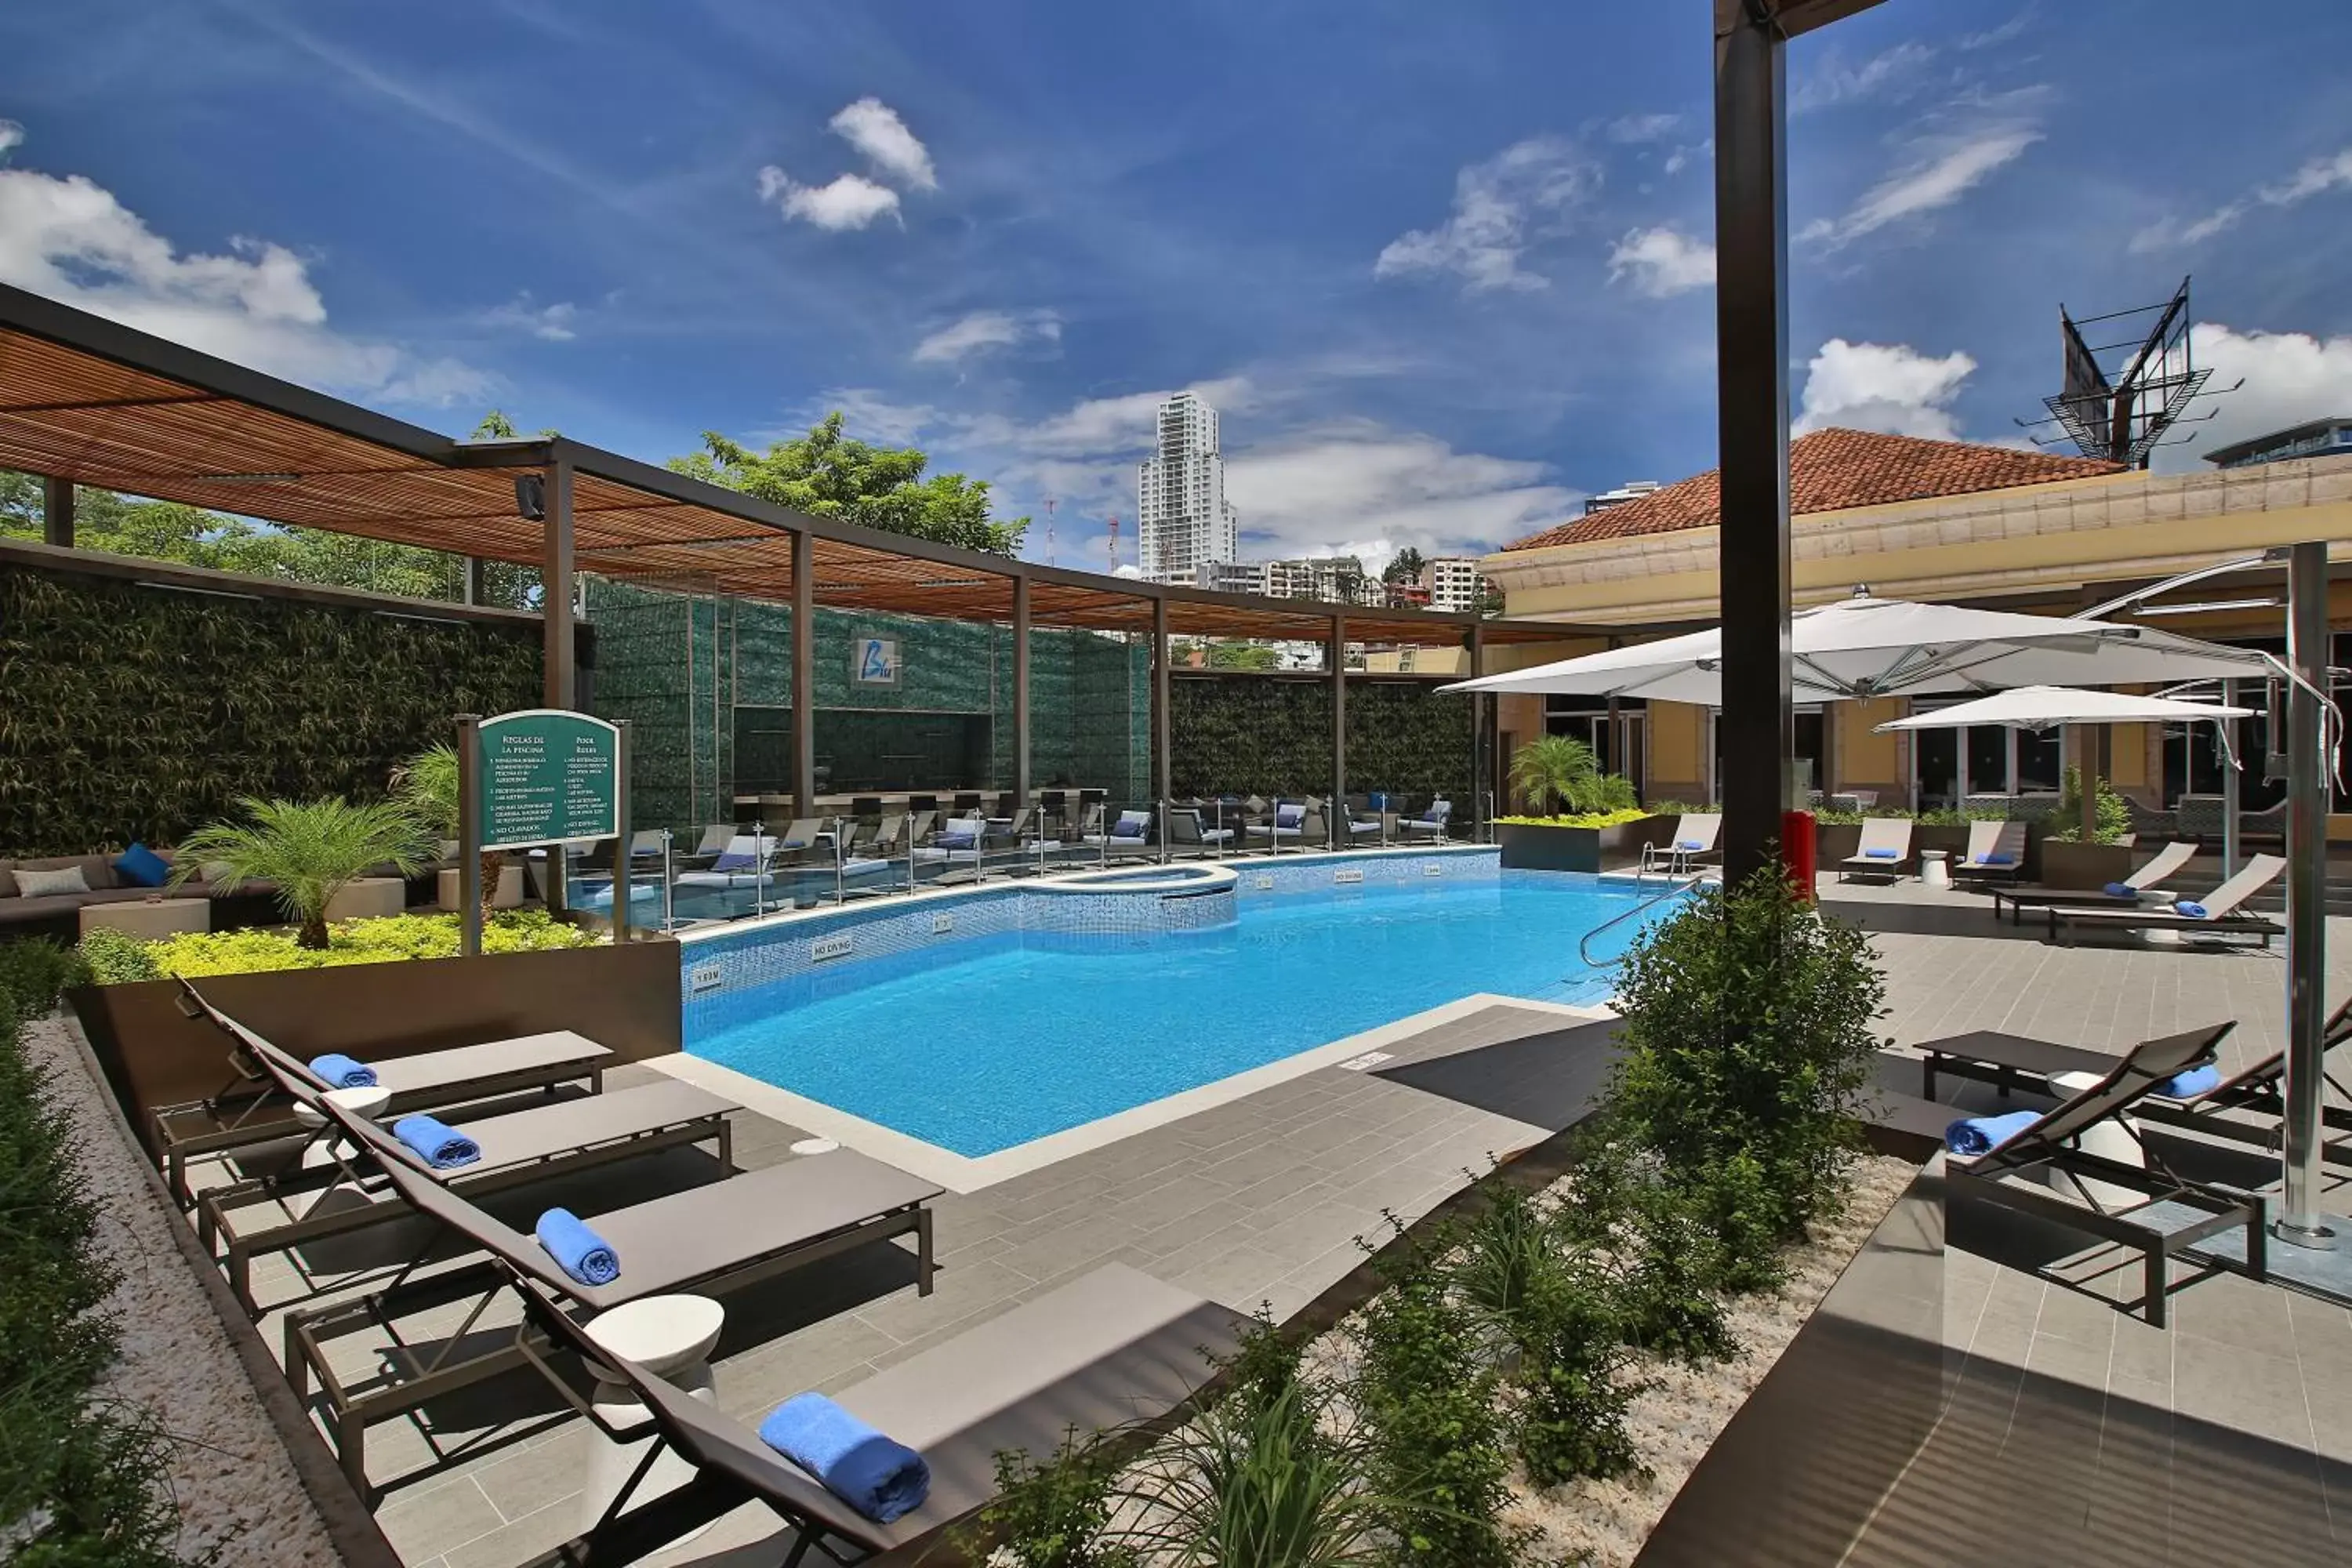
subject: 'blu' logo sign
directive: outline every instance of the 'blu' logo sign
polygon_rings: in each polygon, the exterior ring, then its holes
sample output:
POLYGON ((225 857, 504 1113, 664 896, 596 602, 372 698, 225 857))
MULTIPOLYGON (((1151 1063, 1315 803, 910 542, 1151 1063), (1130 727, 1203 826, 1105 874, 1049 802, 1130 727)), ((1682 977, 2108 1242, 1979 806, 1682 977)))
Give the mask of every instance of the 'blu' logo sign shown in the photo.
POLYGON ((894 637, 865 637, 857 639, 855 679, 858 684, 893 686, 898 683, 900 671, 898 641, 894 637))

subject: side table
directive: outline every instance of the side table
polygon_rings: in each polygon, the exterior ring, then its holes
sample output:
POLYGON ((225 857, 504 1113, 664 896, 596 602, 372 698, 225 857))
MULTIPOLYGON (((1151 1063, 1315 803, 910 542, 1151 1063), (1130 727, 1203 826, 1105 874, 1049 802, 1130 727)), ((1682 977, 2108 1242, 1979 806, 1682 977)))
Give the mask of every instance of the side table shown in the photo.
MULTIPOLYGON (((725 1323, 724 1308, 715 1300, 688 1294, 645 1298, 602 1313, 586 1325, 586 1334, 594 1343, 642 1366, 706 1403, 715 1403, 715 1384, 708 1358, 719 1338, 725 1323)), ((594 1431, 582 1495, 581 1528, 583 1533, 600 1520, 642 1462, 642 1450, 655 1439, 649 1428, 644 1435, 612 1438, 594 1431)), ((590 1363, 586 1368, 597 1380, 591 1405, 602 1423, 623 1431, 647 1425, 647 1412, 632 1389, 607 1368, 590 1363)), ((693 1479, 694 1469, 672 1452, 662 1454, 630 1495, 632 1508, 682 1487, 693 1479)), ((698 1528, 669 1544, 693 1540, 703 1532, 698 1528)))

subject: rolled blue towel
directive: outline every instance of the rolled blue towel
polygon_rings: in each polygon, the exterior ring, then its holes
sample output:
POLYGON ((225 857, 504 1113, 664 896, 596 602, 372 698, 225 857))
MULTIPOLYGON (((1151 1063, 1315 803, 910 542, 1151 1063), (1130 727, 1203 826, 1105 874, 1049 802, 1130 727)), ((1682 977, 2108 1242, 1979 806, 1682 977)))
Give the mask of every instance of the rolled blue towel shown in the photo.
POLYGON ((546 1211, 538 1218, 534 1234, 543 1247, 568 1277, 583 1285, 599 1286, 610 1284, 621 1275, 621 1264, 614 1250, 572 1212, 558 1206, 546 1211))
POLYGON ((758 1429, 761 1440, 812 1475, 831 1492, 866 1518, 887 1525, 919 1507, 928 1494, 931 1475, 921 1455, 869 1426, 822 1394, 803 1392, 772 1411, 758 1429))
POLYGON ((2108 897, 2116 899, 2137 899, 2137 890, 2128 883, 2121 882, 2110 882, 2105 884, 2103 890, 2108 897))
POLYGON ((959 832, 943 832, 937 836, 936 842, 938 847, 952 850, 959 849, 970 850, 977 846, 977 837, 972 831, 959 832))
POLYGON ((425 1114, 411 1114, 394 1122, 392 1134, 436 1169, 454 1169, 480 1161, 481 1153, 477 1142, 436 1117, 425 1114))
POLYGON ((320 1081, 338 1089, 374 1087, 378 1081, 377 1074, 372 1068, 352 1057, 340 1053, 328 1053, 310 1059, 307 1065, 310 1071, 320 1081))
POLYGON ((1697 851, 1706 847, 1701 841, 1693 839, 1677 840, 1674 847, 1685 851, 1697 851))
POLYGON ((2157 1088, 2153 1092, 2177 1100, 2190 1100, 2209 1092, 2221 1081, 2218 1067, 2210 1063, 2185 1070, 2157 1088))
POLYGON ((2015 863, 2015 856, 2006 852, 1993 851, 1979 856, 1977 863, 1980 865, 1993 867, 2008 866, 2015 863))
POLYGON ((1946 1130, 1945 1140, 1948 1149, 1956 1153, 1969 1156, 1980 1155, 1997 1149, 2041 1119, 2041 1113, 2029 1110, 1994 1117, 1965 1118, 1953 1121, 1946 1130))
POLYGON ((2174 904, 2174 912, 2183 917, 2194 920, 2203 920, 2209 918, 2208 910, 2201 903, 2191 900, 2179 900, 2174 904))
POLYGON ((1890 847, 1869 847, 1862 851, 1864 858, 1878 859, 1895 859, 1900 858, 1900 853, 1897 849, 1890 847))

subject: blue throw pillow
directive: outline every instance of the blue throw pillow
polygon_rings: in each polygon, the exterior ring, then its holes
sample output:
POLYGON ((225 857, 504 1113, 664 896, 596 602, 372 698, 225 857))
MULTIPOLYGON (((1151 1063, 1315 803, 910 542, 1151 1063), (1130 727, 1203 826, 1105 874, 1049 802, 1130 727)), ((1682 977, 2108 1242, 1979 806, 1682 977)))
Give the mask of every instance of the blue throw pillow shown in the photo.
POLYGON ((162 888, 167 883, 172 868, 170 863, 141 842, 134 841, 113 863, 113 868, 128 885, 145 888, 162 888))
POLYGON ((1276 826, 1280 828, 1297 828, 1302 826, 1306 808, 1302 805, 1283 805, 1277 807, 1276 814, 1276 826))

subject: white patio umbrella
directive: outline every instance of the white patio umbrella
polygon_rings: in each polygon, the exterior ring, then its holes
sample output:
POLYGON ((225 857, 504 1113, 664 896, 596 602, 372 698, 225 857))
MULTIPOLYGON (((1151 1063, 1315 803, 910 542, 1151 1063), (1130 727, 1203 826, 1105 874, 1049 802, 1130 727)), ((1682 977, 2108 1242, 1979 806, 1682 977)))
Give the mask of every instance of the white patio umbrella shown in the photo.
POLYGON ((1875 725, 1880 732, 1984 725, 2038 730, 2073 724, 2140 723, 2226 720, 2251 717, 2254 710, 2210 702, 2033 685, 2000 691, 1986 697, 1875 725))
MULTIPOLYGON (((1895 695, 1981 691, 2024 686, 2100 686, 2265 676, 2263 656, 2143 626, 1858 596, 1796 614, 1791 626, 1793 697, 1801 703, 1895 695)), ((1722 644, 1719 627, 1448 685, 1443 690, 1618 696, 1720 707, 1722 644)))

